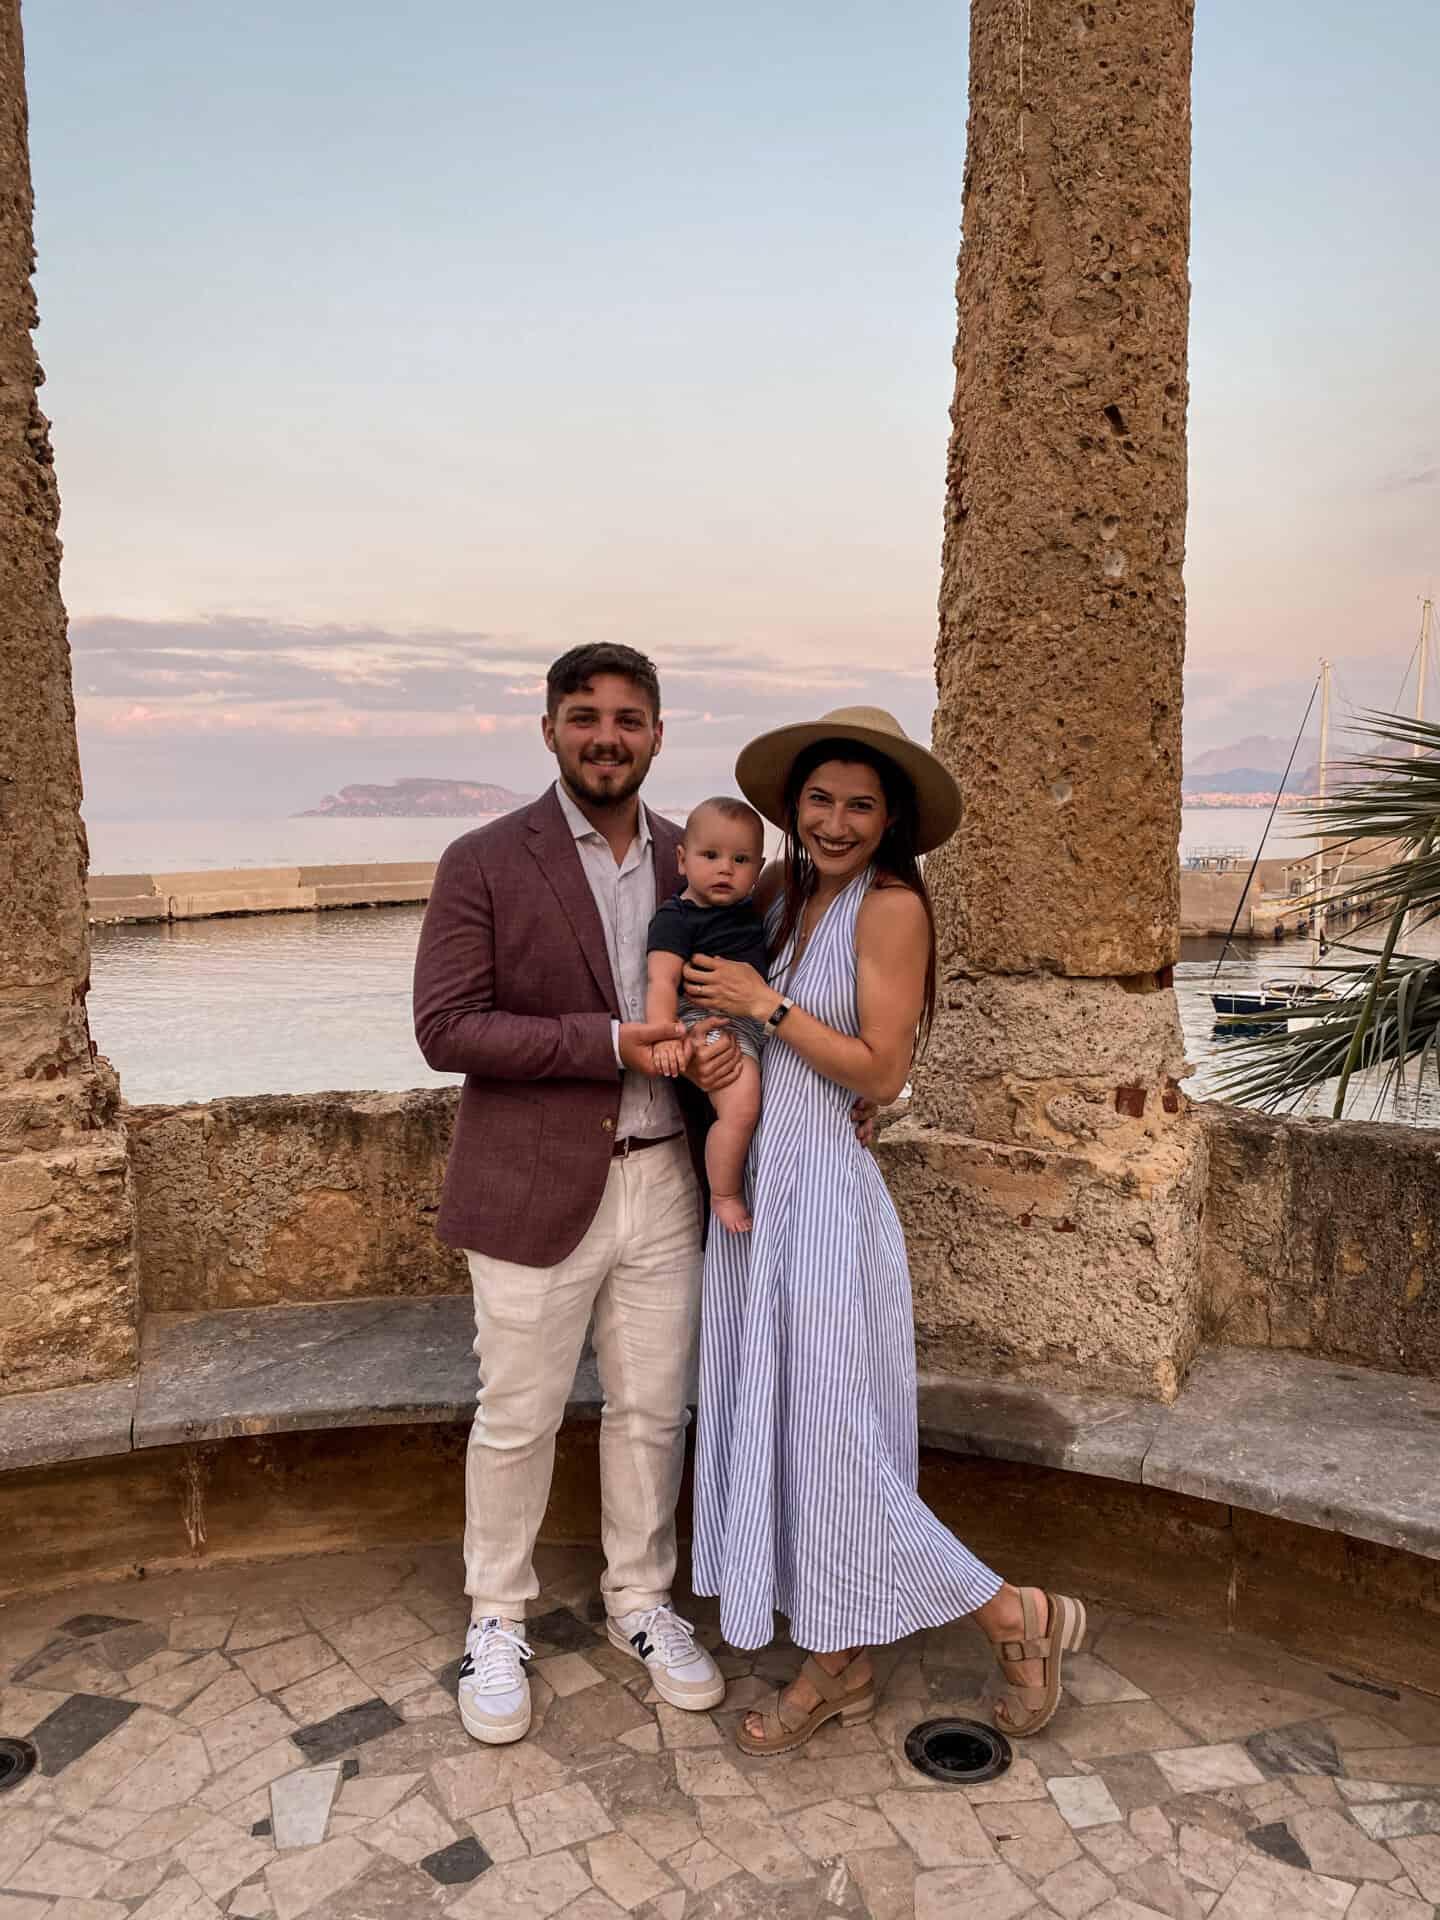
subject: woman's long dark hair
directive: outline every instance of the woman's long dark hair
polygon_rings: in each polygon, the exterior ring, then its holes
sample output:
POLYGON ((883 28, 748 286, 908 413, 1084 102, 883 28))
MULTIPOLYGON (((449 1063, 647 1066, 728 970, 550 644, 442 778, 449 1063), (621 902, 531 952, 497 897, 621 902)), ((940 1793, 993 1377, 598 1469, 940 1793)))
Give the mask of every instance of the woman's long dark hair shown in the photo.
POLYGON ((929 944, 922 1015, 917 1029, 916 1058, 923 1050, 933 1024, 936 1006, 936 926, 933 908, 917 854, 918 808, 914 784, 896 763, 881 752, 844 737, 820 741, 798 754, 786 782, 784 801, 786 835, 783 904, 776 953, 780 953, 801 927, 804 912, 817 887, 816 869, 800 837, 798 822, 799 797, 817 767, 827 762, 865 765, 877 774, 891 820, 873 857, 876 872, 912 891, 923 903, 929 928, 929 944))

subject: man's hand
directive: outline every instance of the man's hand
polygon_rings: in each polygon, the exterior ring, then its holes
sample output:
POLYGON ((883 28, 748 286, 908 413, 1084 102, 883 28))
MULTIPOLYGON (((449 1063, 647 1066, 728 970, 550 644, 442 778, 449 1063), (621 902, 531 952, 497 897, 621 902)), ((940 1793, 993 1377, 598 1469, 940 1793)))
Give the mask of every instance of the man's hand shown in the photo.
POLYGON ((691 1049, 688 1039, 684 1041, 668 1040, 662 1041, 653 1048, 653 1057, 657 1074, 669 1078, 675 1078, 684 1073, 689 1061, 691 1049))
POLYGON ((686 1030, 679 1021, 658 1022, 626 1022, 619 1025, 618 1040, 620 1058, 625 1068, 656 1078, 662 1071, 655 1060, 655 1048, 668 1043, 685 1042, 686 1030))
POLYGON ((725 1020, 714 1018, 698 1022, 690 1029, 691 1055, 685 1070, 686 1075, 708 1095, 733 1083, 743 1071, 744 1057, 725 1020))
POLYGON ((857 1099, 852 1107, 850 1116, 859 1143, 867 1148, 872 1144, 874 1136, 874 1122, 879 1109, 876 1102, 864 1099, 857 1099))

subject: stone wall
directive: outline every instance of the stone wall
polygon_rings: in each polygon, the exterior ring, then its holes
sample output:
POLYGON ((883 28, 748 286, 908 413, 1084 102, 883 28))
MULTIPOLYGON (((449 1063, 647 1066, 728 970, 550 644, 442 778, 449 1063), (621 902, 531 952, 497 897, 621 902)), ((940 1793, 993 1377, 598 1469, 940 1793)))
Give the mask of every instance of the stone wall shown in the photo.
POLYGON ((114 1074, 94 1057, 86 1016, 89 962, 84 889, 86 858, 65 610, 60 595, 59 501, 47 420, 37 401, 43 377, 30 335, 38 322, 31 278, 34 263, 23 58, 18 0, 0 0, 0 1081, 0 1392, 42 1389, 102 1379, 131 1369, 136 1343, 133 1219, 114 1074))
POLYGON ((149 1312, 211 1310, 295 1302, 456 1293, 469 1287, 464 1262, 435 1241, 433 1227, 458 1094, 445 1088, 396 1094, 342 1093, 224 1099, 205 1105, 128 1109, 130 1153, 137 1199, 143 1307, 149 1312))
POLYGON ((1440 1131, 1399 1126, 1275 1117, 1212 1103, 1199 1109, 1209 1141, 1209 1170, 1203 1244, 1205 1336, 1210 1344, 1305 1349, 1321 1356, 1440 1378, 1440 1131))
MULTIPOLYGON (((127 1109, 131 1170, 138 1208, 142 1300, 148 1312, 179 1312, 377 1297, 417 1297, 466 1292, 464 1262, 434 1241, 433 1224, 458 1095, 444 1088, 391 1094, 343 1093, 225 1099, 206 1105, 127 1109)), ((1440 1131, 1275 1118, 1213 1103, 1192 1110, 1204 1128, 1206 1187, 1193 1198, 1202 1244, 1201 1305, 1205 1343, 1304 1349, 1326 1357, 1440 1378, 1440 1131)), ((1099 1204, 1083 1163, 1071 1187, 1064 1153, 1046 1152, 1040 1171, 1012 1164, 1026 1149, 972 1140, 966 1180, 953 1178, 954 1142, 934 1141, 900 1107, 886 1113, 877 1152, 905 1209, 919 1349, 931 1366, 1006 1374, 1011 1356, 994 1315, 969 1303, 959 1242, 984 1230, 998 1247, 995 1221, 974 1216, 982 1204, 1033 1250, 1013 1270, 992 1274, 986 1299, 1003 1286, 1014 1340, 1031 1342, 1058 1383, 1077 1385, 1104 1369, 1102 1348, 1128 1336, 1083 1310, 1092 1277, 1079 1274, 1075 1308, 1056 1334, 1026 1282, 1052 1246, 1074 1244, 1083 1208, 1099 1204), (1090 1324, 1089 1347, 1073 1350, 1074 1330, 1090 1324)), ((1174 1279, 1156 1235, 1147 1235, 1145 1194, 1133 1192, 1127 1219, 1132 1256, 1130 1314, 1165 1313, 1174 1279)), ((1123 1130, 1145 1126, 1145 1116, 1119 1115, 1123 1130)), ((1175 1179, 1192 1180, 1194 1160, 1173 1169, 1175 1179)))

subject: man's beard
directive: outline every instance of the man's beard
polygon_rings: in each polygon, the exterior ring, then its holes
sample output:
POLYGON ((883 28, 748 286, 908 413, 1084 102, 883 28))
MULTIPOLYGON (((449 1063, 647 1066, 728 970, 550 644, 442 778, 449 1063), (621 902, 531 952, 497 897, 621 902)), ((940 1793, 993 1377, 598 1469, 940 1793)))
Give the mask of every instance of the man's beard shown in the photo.
POLYGON ((642 758, 633 756, 625 762, 603 761, 582 758, 576 761, 562 761, 560 770, 567 786, 576 794, 593 805, 605 807, 622 805, 637 793, 646 778, 654 754, 642 758))

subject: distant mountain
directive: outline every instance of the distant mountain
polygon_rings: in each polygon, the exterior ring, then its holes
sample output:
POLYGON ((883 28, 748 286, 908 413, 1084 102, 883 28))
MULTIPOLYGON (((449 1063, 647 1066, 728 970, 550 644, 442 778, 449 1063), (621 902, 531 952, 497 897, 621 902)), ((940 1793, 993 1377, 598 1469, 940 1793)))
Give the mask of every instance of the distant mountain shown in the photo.
POLYGON ((318 807, 306 810, 296 817, 376 818, 383 817, 465 817, 504 813, 526 804, 529 798, 497 784, 407 777, 389 785, 359 784, 343 787, 338 794, 324 796, 318 807))
MULTIPOLYGON (((1284 761, 1269 767, 1244 765, 1224 770, 1186 772, 1181 785, 1185 793, 1273 793, 1279 790, 1284 761)), ((1312 794, 1318 787, 1318 763, 1293 768, 1284 790, 1290 793, 1312 794)))
MULTIPOLYGON (((1266 769, 1271 770, 1272 786, 1287 763, 1293 740, 1263 736, 1250 736, 1229 745, 1211 748, 1185 757, 1185 775, 1218 775, 1266 769)), ((1319 756, 1318 741, 1302 741, 1296 756, 1297 763, 1312 767, 1317 766, 1319 756)))

